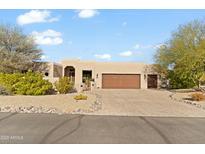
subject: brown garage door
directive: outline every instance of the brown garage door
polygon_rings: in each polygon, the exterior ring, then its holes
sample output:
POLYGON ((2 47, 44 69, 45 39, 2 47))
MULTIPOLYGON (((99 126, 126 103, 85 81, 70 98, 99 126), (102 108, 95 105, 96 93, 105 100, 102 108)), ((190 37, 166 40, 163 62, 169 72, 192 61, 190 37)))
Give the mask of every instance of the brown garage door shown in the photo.
POLYGON ((103 74, 102 77, 102 88, 107 89, 139 89, 140 87, 140 75, 138 74, 103 74))

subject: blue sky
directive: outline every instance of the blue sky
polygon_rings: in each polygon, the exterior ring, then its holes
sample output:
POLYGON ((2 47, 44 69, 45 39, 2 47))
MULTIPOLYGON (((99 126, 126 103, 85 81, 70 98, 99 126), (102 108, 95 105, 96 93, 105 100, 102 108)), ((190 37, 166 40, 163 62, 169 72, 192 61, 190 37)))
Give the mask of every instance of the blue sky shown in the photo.
POLYGON ((57 62, 63 59, 68 59, 79 58, 83 60, 110 61, 131 61, 138 62, 153 63, 153 56, 156 51, 156 47, 165 42, 170 38, 172 32, 176 30, 179 25, 184 24, 195 19, 204 20, 205 10, 0 10, 0 21, 4 24, 14 24, 19 26, 23 29, 24 33, 34 35, 36 42, 43 51, 44 54, 43 59, 57 62))

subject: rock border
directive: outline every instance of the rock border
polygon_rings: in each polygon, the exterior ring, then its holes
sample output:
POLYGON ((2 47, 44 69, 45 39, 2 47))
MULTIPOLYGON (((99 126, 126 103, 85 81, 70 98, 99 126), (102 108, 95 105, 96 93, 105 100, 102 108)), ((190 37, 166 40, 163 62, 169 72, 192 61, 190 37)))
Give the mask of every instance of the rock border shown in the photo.
POLYGON ((171 94, 169 96, 171 100, 175 100, 174 101, 183 103, 194 106, 195 107, 205 110, 205 105, 204 107, 200 104, 196 103, 195 101, 185 100, 177 99, 173 97, 176 93, 177 92, 171 92, 171 94))
POLYGON ((16 107, 15 105, 11 105, 0 107, 0 112, 4 112, 17 113, 42 113, 59 114, 59 115, 66 114, 81 114, 92 113, 94 112, 102 109, 102 100, 100 95, 96 94, 93 94, 97 97, 96 98, 95 102, 91 104, 91 105, 88 110, 80 109, 80 108, 70 112, 64 112, 58 109, 53 107, 49 108, 41 106, 38 107, 34 106, 30 106, 26 107, 22 106, 16 107))
POLYGON ((52 113, 59 114, 63 114, 63 112, 55 108, 48 108, 40 106, 38 107, 34 106, 30 106, 26 107, 22 106, 17 107, 13 105, 9 105, 9 106, 0 107, 0 112, 4 112, 19 113, 52 113))

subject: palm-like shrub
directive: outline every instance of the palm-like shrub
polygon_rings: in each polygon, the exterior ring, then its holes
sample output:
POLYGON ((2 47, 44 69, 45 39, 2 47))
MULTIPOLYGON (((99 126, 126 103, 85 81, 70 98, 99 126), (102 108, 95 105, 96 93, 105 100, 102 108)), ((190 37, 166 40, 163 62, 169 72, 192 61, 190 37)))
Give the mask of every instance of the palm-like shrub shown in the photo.
POLYGON ((60 94, 65 94, 72 90, 73 88, 73 84, 71 80, 67 77, 63 77, 61 78, 57 81, 55 82, 55 86, 57 90, 60 94))

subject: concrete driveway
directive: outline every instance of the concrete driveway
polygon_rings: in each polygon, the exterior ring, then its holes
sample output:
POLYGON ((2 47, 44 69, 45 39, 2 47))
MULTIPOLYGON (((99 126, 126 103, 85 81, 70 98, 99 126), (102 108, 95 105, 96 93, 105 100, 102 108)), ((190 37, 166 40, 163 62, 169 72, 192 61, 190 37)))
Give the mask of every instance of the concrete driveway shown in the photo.
POLYGON ((101 115, 115 115, 136 116, 144 116, 171 117, 205 117, 205 110, 197 108, 193 106, 180 102, 175 102, 171 100, 169 96, 171 92, 163 90, 147 90, 149 89, 144 90, 140 89, 141 90, 121 90, 115 89, 110 90, 106 89, 107 90, 99 90, 95 92, 100 96, 102 103, 102 110, 99 111, 94 114, 101 115))
POLYGON ((145 143, 205 143, 205 137, 204 133, 205 123, 205 118, 196 118, 162 117, 153 117, 111 116, 68 115, 46 114, 34 114, 0 113, 0 143, 62 143, 145 143))

